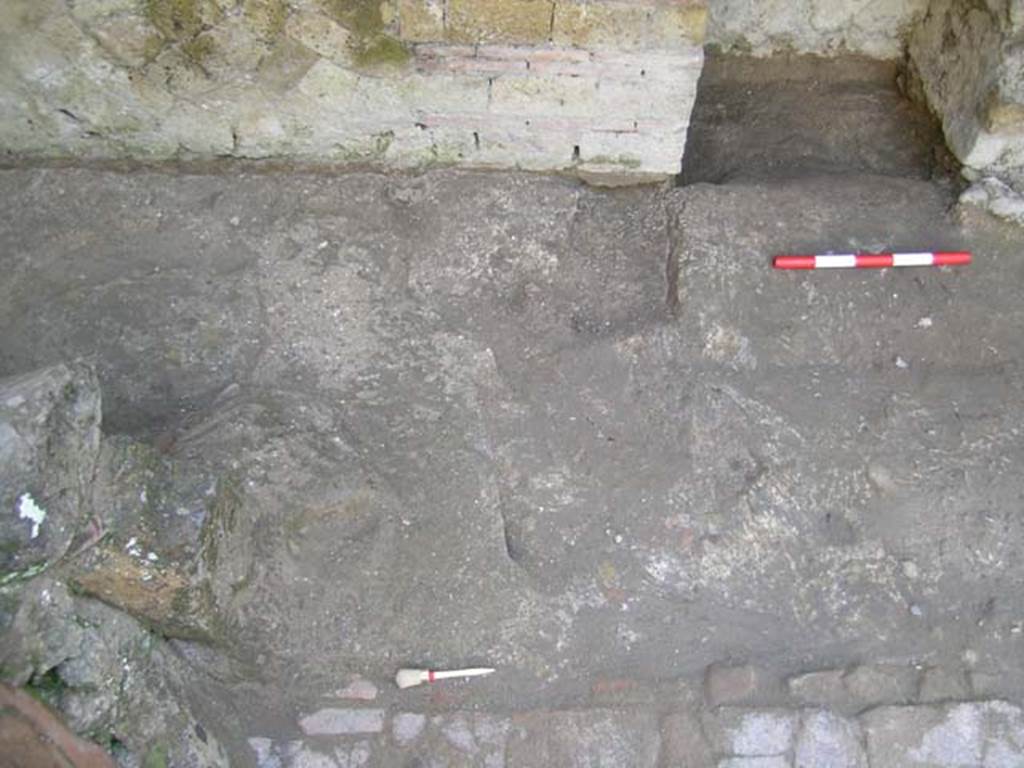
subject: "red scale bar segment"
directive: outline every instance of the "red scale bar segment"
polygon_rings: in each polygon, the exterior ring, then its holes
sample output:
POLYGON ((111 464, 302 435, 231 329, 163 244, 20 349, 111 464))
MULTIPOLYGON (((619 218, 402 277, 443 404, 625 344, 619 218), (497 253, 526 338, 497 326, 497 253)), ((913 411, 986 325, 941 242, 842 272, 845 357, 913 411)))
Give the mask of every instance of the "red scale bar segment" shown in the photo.
POLYGON ((838 268, 878 268, 924 266, 963 266, 971 263, 972 255, 968 252, 929 252, 923 253, 840 254, 810 255, 778 255, 773 260, 773 266, 777 269, 796 270, 838 268))
POLYGON ((860 254, 856 255, 856 268, 886 268, 894 266, 894 254, 888 253, 884 254, 860 254))

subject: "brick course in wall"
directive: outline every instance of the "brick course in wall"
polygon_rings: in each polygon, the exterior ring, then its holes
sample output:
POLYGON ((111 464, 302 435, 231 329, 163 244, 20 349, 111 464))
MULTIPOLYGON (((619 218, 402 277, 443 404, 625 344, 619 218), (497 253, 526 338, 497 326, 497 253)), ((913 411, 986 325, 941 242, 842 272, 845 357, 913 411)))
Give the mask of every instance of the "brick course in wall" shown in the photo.
POLYGON ((396 167, 421 167, 435 164, 568 171, 599 179, 659 179, 679 171, 702 58, 706 6, 699 0, 393 0, 374 12, 369 4, 342 0, 49 0, 0 0, 6 24, 0 32, 0 143, 10 156, 167 159, 177 157, 275 158, 326 164, 365 163, 396 167))

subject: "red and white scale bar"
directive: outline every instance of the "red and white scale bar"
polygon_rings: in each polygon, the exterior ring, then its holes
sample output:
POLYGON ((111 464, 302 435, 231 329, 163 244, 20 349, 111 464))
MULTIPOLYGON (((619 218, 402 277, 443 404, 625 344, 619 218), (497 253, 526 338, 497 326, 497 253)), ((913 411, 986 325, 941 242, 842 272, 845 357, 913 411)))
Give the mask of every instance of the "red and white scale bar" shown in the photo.
POLYGON ((780 255, 773 258, 773 266, 777 269, 803 269, 874 268, 939 266, 963 266, 971 263, 972 255, 968 252, 928 252, 924 253, 840 254, 816 255, 780 255))

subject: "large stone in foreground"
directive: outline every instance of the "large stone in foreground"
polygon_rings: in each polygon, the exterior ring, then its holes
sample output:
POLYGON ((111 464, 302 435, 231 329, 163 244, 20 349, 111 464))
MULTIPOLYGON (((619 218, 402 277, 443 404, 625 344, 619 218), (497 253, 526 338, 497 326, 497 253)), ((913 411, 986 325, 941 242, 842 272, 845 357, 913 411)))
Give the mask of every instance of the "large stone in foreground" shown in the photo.
POLYGON ((95 471, 100 442, 101 400, 95 372, 86 365, 59 365, 0 381, 0 586, 27 575, 64 554, 91 509, 91 483, 95 471))

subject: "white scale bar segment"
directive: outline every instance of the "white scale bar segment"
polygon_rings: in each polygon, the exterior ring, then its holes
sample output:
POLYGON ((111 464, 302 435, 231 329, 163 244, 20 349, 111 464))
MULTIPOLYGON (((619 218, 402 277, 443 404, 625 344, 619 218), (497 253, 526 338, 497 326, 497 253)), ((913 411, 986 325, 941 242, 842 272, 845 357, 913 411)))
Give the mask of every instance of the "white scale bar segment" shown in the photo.
POLYGON ((894 267, 932 266, 934 262, 934 253, 906 253, 894 254, 894 267))
POLYGON ((815 255, 815 268, 821 269, 824 268, 852 268, 856 267, 856 255, 815 255))

